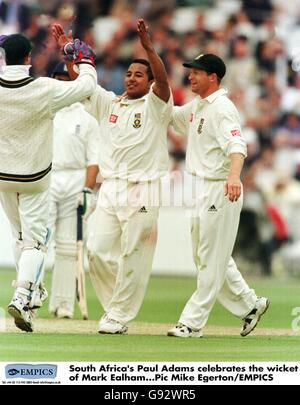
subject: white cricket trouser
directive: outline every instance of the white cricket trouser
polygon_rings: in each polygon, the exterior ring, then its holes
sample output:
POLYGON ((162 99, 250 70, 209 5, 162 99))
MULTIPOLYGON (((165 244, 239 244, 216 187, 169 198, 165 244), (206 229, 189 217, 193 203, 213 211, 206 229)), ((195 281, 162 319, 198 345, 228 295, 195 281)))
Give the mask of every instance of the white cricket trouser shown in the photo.
POLYGON ((238 270, 231 256, 237 233, 240 213, 242 206, 242 195, 237 202, 232 203, 224 195, 224 186, 225 182, 221 181, 203 181, 203 187, 196 212, 197 216, 191 220, 191 232, 194 261, 198 269, 197 288, 188 301, 178 321, 194 329, 204 328, 216 299, 235 316, 243 318, 253 309, 257 298, 256 294, 249 287, 238 270))
MULTIPOLYGON (((90 273, 94 289, 108 317, 125 324, 136 316, 141 306, 146 290, 151 271, 156 242, 158 213, 159 209, 157 201, 153 204, 153 200, 149 202, 149 189, 154 183, 140 183, 136 184, 110 180, 106 180, 101 186, 97 207, 94 212, 87 244, 89 253, 90 273)), ((159 182, 155 182, 154 188, 156 193, 159 182)))
MULTIPOLYGON (((47 225, 49 202, 49 191, 47 190, 41 193, 33 194, 6 192, 0 192, 0 201, 9 220, 11 227, 13 239, 13 249, 15 258, 16 266, 18 273, 17 280, 19 284, 27 282, 38 284, 42 281, 44 270, 44 261, 48 235, 47 225)), ((18 287, 17 289, 20 293, 27 294, 26 288, 18 287)))
POLYGON ((52 229, 54 233, 55 245, 55 259, 52 277, 52 285, 49 306, 49 311, 54 314, 58 309, 63 310, 65 315, 72 317, 74 312, 76 289, 76 264, 77 256, 76 241, 77 219, 77 197, 83 188, 85 176, 85 170, 53 170, 50 192, 51 197, 50 202, 50 211, 48 227, 52 229))

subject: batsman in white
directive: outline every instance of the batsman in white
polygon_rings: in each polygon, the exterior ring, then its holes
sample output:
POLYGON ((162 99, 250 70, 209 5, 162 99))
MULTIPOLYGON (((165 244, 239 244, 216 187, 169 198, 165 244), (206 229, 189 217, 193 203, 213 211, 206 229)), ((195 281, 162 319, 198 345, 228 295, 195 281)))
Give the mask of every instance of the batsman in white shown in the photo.
POLYGON ((27 38, 20 34, 14 34, 1 39, 1 45, 5 52, 6 64, 3 74, 0 78, 0 122, 2 130, 0 136, 0 201, 11 225, 14 242, 14 250, 17 273, 17 280, 14 284, 16 290, 12 300, 8 307, 8 312, 13 316, 16 326, 22 330, 29 332, 33 332, 32 315, 32 309, 41 306, 43 297, 39 287, 43 279, 44 261, 49 233, 47 229, 50 176, 52 165, 52 136, 53 118, 56 112, 62 108, 84 99, 92 94, 96 85, 96 75, 90 51, 83 43, 77 41, 77 48, 73 48, 74 57, 80 73, 77 81, 62 83, 50 78, 39 78, 35 80, 29 76, 31 44, 27 38))
MULTIPOLYGON (((50 215, 48 225, 49 229, 55 229, 55 260, 52 278, 52 286, 49 307, 49 311, 59 318, 73 318, 76 289, 76 263, 77 257, 76 242, 77 208, 78 204, 83 205, 83 220, 87 218, 91 211, 95 196, 93 190, 99 170, 98 165, 99 126, 95 118, 85 111, 83 104, 78 102, 62 109, 56 113, 53 124, 53 150, 52 175, 50 191, 51 198, 50 205, 50 215)), ((54 69, 52 76, 55 80, 71 81, 65 62, 60 62, 54 69)))
POLYGON ((257 296, 244 280, 231 256, 237 233, 242 202, 242 187, 240 176, 246 154, 246 145, 241 133, 239 115, 234 105, 226 96, 226 90, 220 87, 220 83, 226 72, 226 67, 222 59, 212 53, 197 56, 193 61, 184 63, 183 66, 191 69, 189 76, 192 92, 197 95, 192 101, 183 106, 174 108, 173 119, 173 126, 179 133, 188 135, 188 143, 186 157, 187 171, 194 175, 198 192, 195 215, 192 219, 191 228, 194 261, 198 270, 197 288, 187 303, 176 326, 167 332, 169 336, 184 337, 202 337, 202 332, 216 299, 233 314, 245 320, 240 335, 245 336, 254 329, 261 316, 268 307, 269 303, 267 298, 257 296))
POLYGON ((89 253, 90 273, 93 285, 105 312, 99 323, 98 333, 121 334, 127 331, 127 323, 137 315, 143 300, 151 271, 156 242, 157 221, 159 208, 158 199, 160 177, 168 170, 167 128, 170 121, 173 104, 166 73, 164 65, 154 49, 143 19, 139 20, 137 28, 141 44, 146 52, 148 60, 140 59, 133 60, 125 75, 126 96, 120 100, 114 93, 108 92, 98 85, 90 101, 90 111, 97 119, 100 125, 100 139, 101 145, 99 166, 104 180, 102 184, 87 243, 89 253))

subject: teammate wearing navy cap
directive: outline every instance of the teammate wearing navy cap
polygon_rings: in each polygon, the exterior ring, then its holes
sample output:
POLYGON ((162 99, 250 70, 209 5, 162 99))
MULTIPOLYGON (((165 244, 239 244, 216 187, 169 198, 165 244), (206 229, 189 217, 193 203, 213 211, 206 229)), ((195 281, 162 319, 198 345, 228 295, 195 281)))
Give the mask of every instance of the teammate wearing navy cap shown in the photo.
POLYGON ((189 103, 180 107, 175 107, 173 115, 173 125, 176 131, 189 136, 186 157, 187 171, 193 175, 199 192, 196 203, 196 212, 192 219, 191 230, 194 259, 198 272, 197 288, 187 303, 176 326, 168 331, 169 336, 184 337, 202 337, 202 330, 206 323, 216 299, 233 314, 244 320, 241 336, 246 336, 254 329, 261 316, 268 307, 269 303, 267 298, 257 296, 244 280, 231 256, 237 233, 242 202, 242 187, 240 176, 244 161, 247 155, 246 144, 241 132, 240 121, 237 109, 227 96, 227 91, 219 86, 226 72, 226 66, 221 58, 213 54, 203 54, 182 65, 190 69, 189 78, 192 92, 197 96, 189 103))

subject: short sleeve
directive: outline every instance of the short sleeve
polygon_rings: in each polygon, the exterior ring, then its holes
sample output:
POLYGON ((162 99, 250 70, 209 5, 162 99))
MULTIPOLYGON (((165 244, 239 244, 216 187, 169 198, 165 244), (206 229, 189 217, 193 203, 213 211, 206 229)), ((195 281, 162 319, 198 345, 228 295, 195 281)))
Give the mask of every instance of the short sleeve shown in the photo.
POLYGON ((191 120, 192 108, 192 102, 189 103, 183 106, 175 106, 173 109, 172 115, 171 124, 176 132, 180 133, 182 135, 188 135, 189 129, 189 124, 191 120))
POLYGON ((153 91, 152 86, 151 88, 147 98, 148 108, 152 116, 154 116, 157 120, 161 121, 164 125, 168 125, 170 123, 173 106, 173 97, 171 92, 170 91, 170 96, 168 101, 166 102, 160 99, 153 91))
POLYGON ((97 78, 95 69, 91 66, 87 64, 81 64, 79 68, 80 72, 78 78, 73 81, 59 81, 52 79, 48 79, 52 85, 53 91, 53 95, 50 107, 53 115, 59 110, 76 102, 81 101, 92 94, 96 87, 97 78))
POLYGON ((100 132, 99 126, 97 122, 90 114, 86 113, 89 117, 89 122, 87 138, 87 150, 86 152, 87 166, 96 165, 98 164, 99 160, 99 130, 100 132))
POLYGON ((92 95, 86 102, 85 105, 86 110, 99 122, 104 118, 108 116, 111 105, 117 98, 117 97, 113 92, 107 91, 98 84, 95 91, 92 95))
POLYGON ((240 153, 246 157, 247 155, 247 148, 245 140, 243 137, 240 122, 239 116, 237 111, 234 107, 233 109, 226 109, 218 114, 218 121, 219 123, 217 133, 217 139, 220 146, 226 156, 228 156, 233 153, 240 153))

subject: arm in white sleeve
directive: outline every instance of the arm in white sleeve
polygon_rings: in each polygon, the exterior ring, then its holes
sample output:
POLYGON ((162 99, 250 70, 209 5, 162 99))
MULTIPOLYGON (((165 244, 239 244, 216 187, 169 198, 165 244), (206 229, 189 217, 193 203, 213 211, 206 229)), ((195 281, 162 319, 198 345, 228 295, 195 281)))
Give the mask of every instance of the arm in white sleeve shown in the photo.
POLYGON ((191 114, 192 104, 191 102, 182 106, 175 106, 173 109, 171 124, 176 132, 177 132, 183 135, 188 135, 189 129, 189 125, 191 118, 191 114))
POLYGON ((152 85, 149 92, 147 102, 147 107, 151 115, 152 116, 158 121, 164 123, 165 125, 169 125, 171 118, 173 107, 173 97, 171 91, 169 96, 168 101, 164 101, 156 95, 153 89, 155 85, 152 85))
POLYGON ((54 92, 51 108, 53 115, 59 110, 64 107, 83 100, 87 97, 92 95, 96 87, 97 81, 97 77, 95 69, 91 66, 87 64, 80 64, 79 67, 80 72, 78 78, 73 81, 61 81, 53 80, 54 92))
POLYGON ((88 112, 99 122, 103 119, 109 119, 109 114, 110 108, 113 102, 116 102, 117 96, 112 92, 106 90, 99 85, 97 85, 95 90, 89 100, 85 103, 85 107, 88 112))
POLYGON ((229 111, 224 110, 219 114, 217 118, 219 122, 217 133, 217 139, 220 146, 227 157, 234 153, 238 153, 243 155, 245 158, 247 155, 247 148, 245 140, 242 135, 242 133, 239 118, 237 111, 233 110, 229 111))
POLYGON ((99 159, 99 126, 96 120, 90 115, 89 114, 90 117, 87 135, 86 154, 86 161, 87 166, 94 165, 98 165, 99 159))

